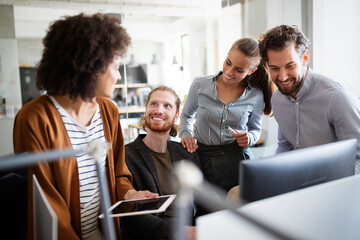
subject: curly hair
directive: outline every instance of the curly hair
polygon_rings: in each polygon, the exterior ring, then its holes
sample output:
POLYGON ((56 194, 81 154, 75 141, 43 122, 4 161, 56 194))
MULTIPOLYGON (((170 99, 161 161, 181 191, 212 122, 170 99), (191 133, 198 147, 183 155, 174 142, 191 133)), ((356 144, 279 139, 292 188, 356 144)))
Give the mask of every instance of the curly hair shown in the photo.
MULTIPOLYGON (((162 85, 152 90, 149 94, 146 100, 146 104, 145 105, 147 106, 152 94, 157 91, 163 91, 170 92, 176 99, 175 106, 176 104, 176 112, 179 112, 180 106, 180 99, 176 93, 172 88, 162 85)), ((177 136, 177 131, 178 133, 179 128, 175 123, 171 128, 170 132, 170 136, 174 137, 177 136)), ((145 117, 142 117, 140 121, 140 124, 143 130, 146 131, 145 117)))
POLYGON ((260 50, 260 54, 263 62, 266 63, 268 60, 267 51, 268 49, 277 50, 282 50, 287 47, 294 43, 295 43, 295 47, 300 56, 307 50, 310 43, 303 33, 299 30, 297 26, 280 25, 276 27, 267 31, 265 34, 261 35, 259 46, 260 50))
POLYGON ((124 56, 131 40, 125 29, 120 26, 120 19, 100 14, 88 15, 81 14, 73 16, 67 16, 52 23, 43 41, 44 49, 42 54, 42 58, 37 69, 36 84, 40 90, 44 90, 51 95, 62 95, 69 94, 70 98, 75 100, 78 96, 85 100, 90 100, 95 97, 95 91, 99 76, 105 72, 108 66, 113 60, 116 55, 124 56))
POLYGON ((258 88, 263 92, 264 100, 264 108, 263 110, 264 114, 269 115, 272 113, 271 101, 272 91, 271 84, 271 80, 269 75, 266 69, 263 65, 260 60, 259 47, 259 43, 257 39, 251 38, 242 38, 234 42, 230 50, 236 50, 242 52, 245 56, 249 58, 252 63, 253 68, 257 67, 256 71, 244 79, 245 81, 250 83, 254 86, 258 88))

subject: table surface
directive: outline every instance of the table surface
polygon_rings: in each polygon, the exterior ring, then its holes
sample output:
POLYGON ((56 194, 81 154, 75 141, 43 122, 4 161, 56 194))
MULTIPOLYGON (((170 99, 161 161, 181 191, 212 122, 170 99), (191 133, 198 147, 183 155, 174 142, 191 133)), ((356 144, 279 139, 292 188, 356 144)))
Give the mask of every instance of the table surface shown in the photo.
MULTIPOLYGON (((360 175, 357 175, 307 188, 251 203, 245 205, 238 210, 268 224, 269 225, 287 232, 299 239, 359 239, 360 233, 359 222, 360 224, 360 175)), ((225 210, 199 217, 197 221, 198 229, 198 240, 221 239, 239 239, 239 237, 244 237, 244 239, 273 239, 273 237, 242 219, 225 210)))

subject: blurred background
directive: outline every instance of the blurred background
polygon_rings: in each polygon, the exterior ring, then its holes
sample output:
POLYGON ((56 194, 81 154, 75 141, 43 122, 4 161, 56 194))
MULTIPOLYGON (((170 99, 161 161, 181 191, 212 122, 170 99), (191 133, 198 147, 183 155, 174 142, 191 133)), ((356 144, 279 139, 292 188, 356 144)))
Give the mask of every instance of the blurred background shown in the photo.
MULTIPOLYGON (((42 55, 42 40, 50 23, 66 15, 73 15, 83 12, 89 14, 99 12, 121 18, 124 26, 132 38, 132 44, 120 69, 122 81, 117 84, 117 88, 112 99, 118 108, 126 142, 132 141, 140 131, 136 123, 144 112, 144 100, 151 89, 163 84, 173 88, 184 103, 191 83, 195 77, 213 74, 222 69, 222 64, 232 43, 239 38, 247 36, 257 38, 268 29, 280 24, 297 25, 311 41, 310 50, 310 65, 315 71, 327 75, 344 84, 349 85, 355 90, 360 91, 360 14, 360 1, 352 0, 189 0, 36 0, 0 0, 0 156, 13 153, 12 129, 15 114, 28 101, 42 93, 35 88, 36 67, 42 55)), ((276 147, 277 125, 273 118, 264 117, 263 124, 262 145, 253 149, 256 158, 273 154, 276 147)))

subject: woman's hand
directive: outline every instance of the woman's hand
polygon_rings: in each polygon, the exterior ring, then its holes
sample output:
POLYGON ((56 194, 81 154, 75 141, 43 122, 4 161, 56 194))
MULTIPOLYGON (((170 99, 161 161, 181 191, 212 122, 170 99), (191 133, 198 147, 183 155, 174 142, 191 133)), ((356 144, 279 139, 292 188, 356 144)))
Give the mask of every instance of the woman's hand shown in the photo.
POLYGON ((124 194, 124 199, 126 200, 135 199, 146 198, 157 197, 158 195, 157 193, 153 193, 147 190, 143 191, 137 191, 134 189, 130 189, 132 190, 127 191, 125 195, 124 194))
POLYGON ((237 132, 233 134, 230 136, 236 138, 236 140, 239 146, 242 147, 247 147, 249 144, 249 138, 247 132, 245 132, 234 130, 237 132))
POLYGON ((187 149, 187 151, 191 153, 195 152, 195 151, 199 146, 197 145, 194 137, 188 137, 181 140, 181 142, 182 146, 187 149))

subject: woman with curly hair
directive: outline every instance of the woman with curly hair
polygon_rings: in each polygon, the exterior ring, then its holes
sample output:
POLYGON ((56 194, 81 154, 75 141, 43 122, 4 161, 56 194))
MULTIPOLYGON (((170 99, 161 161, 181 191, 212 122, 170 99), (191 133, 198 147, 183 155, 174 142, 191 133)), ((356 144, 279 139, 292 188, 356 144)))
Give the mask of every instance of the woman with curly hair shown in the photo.
MULTIPOLYGON (((36 80, 38 88, 46 91, 46 95, 41 96, 26 104, 20 111, 15 119, 14 132, 14 149, 16 153, 68 148, 82 148, 95 139, 111 143, 111 150, 102 153, 101 165, 107 176, 112 204, 119 200, 158 196, 148 191, 135 191, 132 186, 132 177, 125 163, 124 152, 124 140, 116 106, 107 98, 111 97, 115 88, 115 83, 122 78, 118 70, 121 59, 130 43, 130 38, 124 28, 120 27, 120 20, 105 15, 97 14, 90 16, 82 14, 76 16, 66 17, 53 23, 43 41, 44 47, 42 58, 39 65, 36 80)), ((53 162, 40 163, 29 168, 29 198, 28 238, 33 239, 32 206, 32 175, 35 174, 47 198, 58 217, 58 239, 103 239, 98 223, 98 219, 100 204, 100 196, 98 178, 96 171, 95 160, 89 154, 79 154, 74 157, 53 162)), ((118 236, 120 236, 119 220, 115 218, 115 226, 118 236)))

